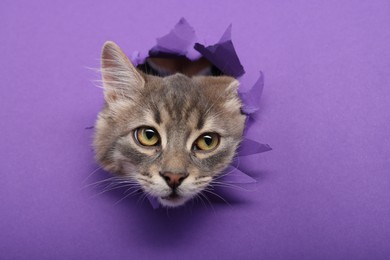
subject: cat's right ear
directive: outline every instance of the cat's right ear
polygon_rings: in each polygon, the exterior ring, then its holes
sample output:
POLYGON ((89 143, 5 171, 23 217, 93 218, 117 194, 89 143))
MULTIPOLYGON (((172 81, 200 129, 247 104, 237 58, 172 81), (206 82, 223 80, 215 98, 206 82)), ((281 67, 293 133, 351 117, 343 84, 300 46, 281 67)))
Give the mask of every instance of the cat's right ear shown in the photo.
POLYGON ((135 93, 139 92, 139 89, 145 85, 145 81, 141 74, 137 70, 120 48, 120 47, 113 42, 108 41, 103 45, 101 60, 101 68, 105 99, 108 104, 123 98, 133 99, 135 93))

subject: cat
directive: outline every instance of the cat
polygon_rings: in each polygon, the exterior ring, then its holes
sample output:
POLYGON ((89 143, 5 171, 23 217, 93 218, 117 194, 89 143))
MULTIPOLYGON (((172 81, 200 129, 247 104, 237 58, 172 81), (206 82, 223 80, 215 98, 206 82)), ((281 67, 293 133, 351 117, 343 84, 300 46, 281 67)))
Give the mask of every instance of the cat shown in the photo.
POLYGON ((120 48, 113 42, 106 42, 102 48, 101 67, 105 104, 97 119, 95 127, 94 146, 97 161, 106 171, 124 178, 139 185, 147 195, 157 198, 162 207, 178 207, 199 195, 231 163, 242 138, 246 117, 241 111, 242 104, 237 91, 239 83, 236 79, 228 76, 190 76, 178 73, 163 77, 147 74, 134 66, 120 48))

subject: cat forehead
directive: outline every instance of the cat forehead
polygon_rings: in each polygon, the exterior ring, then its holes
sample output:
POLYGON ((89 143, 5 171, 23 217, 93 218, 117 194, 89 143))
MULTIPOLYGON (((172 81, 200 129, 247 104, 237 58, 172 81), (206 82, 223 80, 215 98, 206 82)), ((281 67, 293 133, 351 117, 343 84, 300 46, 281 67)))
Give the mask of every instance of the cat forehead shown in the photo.
MULTIPOLYGON (((190 78, 182 74, 175 74, 167 77, 161 78, 160 77, 160 81, 163 87, 164 92, 168 94, 178 95, 181 94, 183 98, 186 97, 193 97, 194 93, 195 94, 201 95, 199 94, 207 95, 208 90, 207 89, 202 82, 193 78, 190 78)), ((179 98, 181 97, 176 97, 179 98)))
POLYGON ((168 77, 155 79, 149 86, 147 81, 145 88, 145 102, 151 105, 152 109, 162 110, 163 109, 168 111, 172 116, 186 112, 198 112, 204 114, 209 110, 217 109, 221 111, 221 107, 226 101, 226 96, 221 89, 217 90, 215 85, 208 85, 200 80, 196 80, 180 74, 179 74, 168 77))
POLYGON ((170 86, 180 86, 191 85, 194 83, 194 79, 187 76, 183 74, 177 73, 176 74, 169 76, 160 78, 161 80, 170 86))
POLYGON ((229 82, 225 81, 227 77, 215 77, 212 79, 209 77, 195 77, 191 78, 181 74, 175 74, 170 76, 162 78, 153 76, 146 80, 145 91, 147 95, 145 96, 150 96, 161 101, 164 99, 171 103, 179 103, 181 106, 183 102, 198 102, 198 107, 200 108, 207 103, 212 102, 216 105, 221 105, 233 96, 231 94, 228 90, 229 82))
POLYGON ((198 78, 194 79, 180 74, 176 74, 165 78, 151 77, 146 83, 143 103, 147 109, 143 109, 143 118, 147 120, 147 123, 165 124, 169 129, 174 128, 175 130, 185 132, 187 128, 198 130, 205 129, 210 130, 216 130, 222 128, 229 129, 232 121, 241 116, 240 110, 241 104, 237 96, 229 97, 225 92, 225 88, 213 84, 198 78))

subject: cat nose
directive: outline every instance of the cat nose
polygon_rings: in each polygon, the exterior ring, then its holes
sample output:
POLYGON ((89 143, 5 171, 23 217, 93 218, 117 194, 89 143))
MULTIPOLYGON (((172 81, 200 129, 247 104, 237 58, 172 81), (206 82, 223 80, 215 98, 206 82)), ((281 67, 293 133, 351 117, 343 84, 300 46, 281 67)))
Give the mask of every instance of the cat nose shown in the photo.
POLYGON ((160 176, 165 180, 169 187, 170 187, 173 189, 177 188, 188 176, 188 173, 180 173, 164 172, 160 172, 160 176))

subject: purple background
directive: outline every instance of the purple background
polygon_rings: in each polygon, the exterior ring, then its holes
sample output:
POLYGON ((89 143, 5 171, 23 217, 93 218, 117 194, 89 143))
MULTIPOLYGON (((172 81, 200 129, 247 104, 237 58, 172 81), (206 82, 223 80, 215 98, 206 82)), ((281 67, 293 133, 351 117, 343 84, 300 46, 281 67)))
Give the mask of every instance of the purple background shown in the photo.
POLYGON ((390 259, 390 253, 390 22, 390 1, 248 1, 244 4, 237 1, 185 3, 181 1, 165 1, 161 3, 118 1, 102 4, 95 1, 4 1, 0 2, 0 99, 0 174, 0 259, 144 259, 390 259), (256 82, 259 68, 265 72, 265 85, 258 127, 248 133, 254 140, 270 144, 274 151, 249 157, 241 163, 257 163, 259 169, 250 175, 259 180, 257 184, 243 187, 249 191, 236 191, 226 195, 231 207, 216 198, 212 206, 199 204, 178 210, 153 210, 147 202, 139 203, 136 196, 115 204, 123 196, 122 191, 98 194, 100 190, 86 185, 108 176, 100 170, 84 181, 96 167, 91 148, 92 131, 84 128, 92 125, 103 101, 102 91, 90 81, 100 77, 86 67, 98 67, 100 50, 105 40, 114 40, 129 54, 135 50, 146 50, 155 45, 155 38, 165 35, 183 15, 196 30, 198 39, 207 44, 215 44, 229 24, 233 22, 233 41, 247 73, 242 83, 247 86, 256 82))

